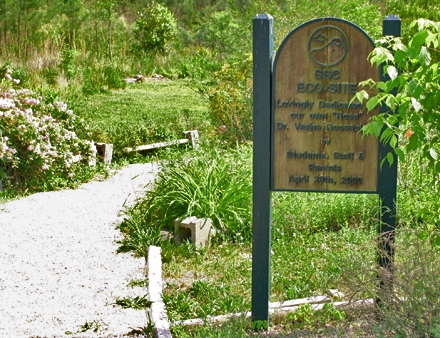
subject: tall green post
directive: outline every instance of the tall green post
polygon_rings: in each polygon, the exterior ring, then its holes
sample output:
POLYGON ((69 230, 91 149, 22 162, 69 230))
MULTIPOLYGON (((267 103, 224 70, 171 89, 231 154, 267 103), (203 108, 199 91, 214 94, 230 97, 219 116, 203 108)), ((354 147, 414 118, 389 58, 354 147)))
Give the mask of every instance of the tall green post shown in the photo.
POLYGON ((252 265, 252 321, 269 321, 270 270, 271 228, 271 204, 270 181, 270 149, 271 113, 271 92, 273 49, 273 18, 267 14, 259 14, 253 20, 253 220, 252 265))
MULTIPOLYGON (((397 180, 397 156, 391 166, 386 159, 380 170, 379 195, 382 207, 381 214, 381 220, 379 232, 378 255, 378 262, 382 271, 379 277, 381 286, 384 292, 388 292, 392 285, 393 276, 394 250, 396 219, 397 180)), ((388 15, 383 21, 383 35, 399 37, 401 34, 401 20, 395 15, 388 15)), ((392 149, 390 145, 381 143, 379 150, 379 160, 382 161, 392 149)), ((381 76, 381 81, 386 81, 390 79, 385 73, 382 64, 380 72, 381 76)), ((380 109, 380 113, 388 112, 389 108, 383 105, 380 109)), ((376 301, 380 306, 380 298, 376 301)))

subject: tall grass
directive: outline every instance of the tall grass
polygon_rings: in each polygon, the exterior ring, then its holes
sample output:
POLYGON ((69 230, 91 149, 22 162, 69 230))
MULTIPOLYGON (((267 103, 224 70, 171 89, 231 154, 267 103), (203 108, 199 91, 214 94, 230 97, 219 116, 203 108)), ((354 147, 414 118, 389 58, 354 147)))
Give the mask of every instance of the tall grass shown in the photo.
MULTIPOLYGON (((251 237, 250 212, 251 194, 250 147, 242 147, 226 151, 211 146, 201 148, 188 154, 178 154, 161 164, 161 169, 151 189, 147 191, 145 197, 141 200, 131 209, 127 211, 128 218, 119 227, 126 237, 121 243, 120 251, 134 250, 130 244, 134 233, 139 234, 138 228, 148 233, 150 228, 157 229, 172 228, 175 220, 189 216, 195 216, 199 218, 211 218, 215 229, 217 238, 241 242, 245 240, 249 241, 251 237)), ((134 251, 140 256, 146 256, 144 243, 150 243, 151 238, 141 236, 139 246, 134 251)))

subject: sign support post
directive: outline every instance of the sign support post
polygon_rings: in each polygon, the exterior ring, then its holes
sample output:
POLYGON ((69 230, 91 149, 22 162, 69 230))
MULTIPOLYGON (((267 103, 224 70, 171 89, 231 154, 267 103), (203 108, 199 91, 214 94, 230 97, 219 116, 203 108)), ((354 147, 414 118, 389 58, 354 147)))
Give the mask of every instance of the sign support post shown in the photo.
MULTIPOLYGON (((396 218, 397 176, 397 157, 391 165, 385 160, 381 168, 379 190, 380 203, 381 203, 378 246, 378 263, 381 270, 379 277, 380 286, 383 292, 388 292, 392 285, 394 258, 394 249, 396 218)), ((383 21, 383 35, 399 37, 401 34, 401 21, 396 15, 388 15, 383 21)), ((379 154, 380 160, 385 159, 387 154, 393 150, 390 145, 380 143, 379 154)), ((381 81, 386 81, 390 79, 388 75, 384 73, 384 65, 380 66, 381 81)), ((384 113, 390 109, 383 105, 380 109, 380 113, 384 113)), ((378 298, 375 303, 380 306, 381 301, 378 298)))
POLYGON ((266 14, 259 14, 253 20, 253 83, 254 87, 253 94, 253 231, 252 254, 252 321, 269 321, 270 269, 271 233, 271 204, 270 181, 270 137, 271 115, 271 94, 273 47, 273 18, 266 14))

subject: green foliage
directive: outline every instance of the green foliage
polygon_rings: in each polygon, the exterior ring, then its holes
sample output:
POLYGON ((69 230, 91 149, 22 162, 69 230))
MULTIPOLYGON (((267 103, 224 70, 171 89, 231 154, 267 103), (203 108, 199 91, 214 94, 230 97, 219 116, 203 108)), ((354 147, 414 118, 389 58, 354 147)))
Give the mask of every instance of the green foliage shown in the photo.
POLYGON ((304 233, 311 234, 320 232, 337 231, 348 226, 369 227, 373 222, 378 202, 376 195, 354 194, 332 194, 310 193, 277 193, 273 195, 273 221, 279 224, 291 224, 289 234, 299 231, 304 233), (306 206, 307 212, 304 212, 303 206, 306 206), (291 210, 287 213, 281 212, 284 210, 291 210))
POLYGON ((110 62, 102 64, 83 68, 81 71, 82 75, 82 90, 83 94, 88 95, 92 95, 108 91, 113 89, 122 89, 126 88, 127 84, 124 78, 124 70, 115 62, 110 62))
MULTIPOLYGON (((370 60, 377 65, 385 64, 384 71, 389 75, 389 80, 376 83, 370 80, 363 83, 376 91, 374 96, 370 96, 365 90, 356 95, 361 101, 368 99, 366 105, 369 111, 380 105, 385 105, 390 109, 374 118, 372 122, 365 126, 362 130, 367 134, 372 134, 378 137, 381 136, 381 141, 389 144, 402 161, 409 152, 420 149, 424 157, 436 172, 440 172, 439 159, 440 150, 439 146, 440 130, 438 122, 440 117, 439 105, 440 99, 440 90, 438 70, 440 62, 432 62, 432 54, 437 54, 440 40, 439 22, 434 22, 420 18, 411 25, 415 32, 406 44, 401 38, 387 37, 380 40, 381 44, 388 47, 378 47, 373 51, 370 60), (388 128, 381 134, 383 126, 388 128), (400 137, 401 142, 397 142, 400 137)), ((389 155, 387 159, 389 163, 393 162, 393 157, 389 155)))
POLYGON ((148 245, 153 241, 155 245, 159 245, 160 230, 165 227, 172 228, 176 219, 191 216, 195 216, 199 218, 212 218, 214 228, 218 231, 216 237, 220 239, 230 239, 237 242, 248 241, 251 235, 250 214, 251 187, 249 163, 250 150, 246 147, 238 148, 227 152, 207 147, 194 152, 189 159, 186 155, 173 158, 173 160, 163 164, 152 189, 147 191, 146 196, 127 212, 129 217, 119 226, 126 238, 120 242, 121 246, 119 251, 133 250, 140 256, 145 256, 148 245))
POLYGON ((145 295, 141 297, 140 296, 130 297, 117 298, 115 302, 116 305, 120 306, 125 309, 127 308, 131 308, 136 310, 140 310, 149 308, 152 303, 151 301, 148 301, 147 296, 149 295, 145 295))
POLYGON ((213 125, 217 127, 216 130, 217 135, 221 135, 223 139, 231 143, 251 141, 252 137, 252 82, 251 78, 252 64, 251 57, 224 65, 221 70, 215 73, 215 85, 210 87, 207 93, 209 101, 209 106, 213 125))
POLYGON ((10 81, 1 83, 0 104, 0 178, 7 187, 13 187, 18 190, 43 191, 73 185, 76 180, 74 176, 82 171, 84 166, 96 165, 96 150, 92 141, 80 139, 75 131, 82 129, 86 130, 87 126, 80 121, 64 102, 59 101, 45 103, 44 99, 27 89, 13 90, 8 83, 14 83, 9 74, 7 68, 3 67, 3 76, 10 81))
POLYGON ((219 323, 205 323, 204 325, 190 326, 177 325, 171 327, 171 331, 174 337, 185 338, 242 338, 247 337, 252 334, 248 332, 249 320, 241 318, 232 318, 227 321, 219 323))
POLYGON ((244 304, 246 303, 242 295, 232 294, 229 285, 223 285, 216 283, 212 283, 204 281, 194 281, 190 287, 186 290, 182 290, 172 285, 168 285, 169 290, 163 295, 163 297, 167 310, 168 315, 171 321, 175 321, 187 318, 205 318, 209 316, 239 312, 245 309, 244 304))
POLYGON ((268 328, 268 322, 266 321, 261 320, 257 320, 253 322, 252 323, 252 329, 257 330, 255 331, 260 331, 267 330, 268 328))
POLYGON ((67 335, 71 335, 80 333, 84 333, 90 331, 94 332, 95 333, 101 333, 108 330, 108 324, 105 323, 101 320, 95 320, 91 322, 87 321, 82 325, 80 325, 80 327, 76 332, 66 331, 65 334, 67 335))
MULTIPOLYGON (((198 130, 201 138, 206 136, 210 121, 208 117, 206 101, 197 93, 189 87, 186 81, 178 80, 176 81, 148 81, 144 83, 129 84, 125 91, 103 92, 80 100, 75 108, 91 127, 93 132, 92 137, 97 142, 105 142, 114 144, 113 157, 119 159, 128 157, 124 150, 125 148, 165 141, 169 141, 183 138, 182 132, 186 130, 198 130)), ((134 161, 139 160, 134 153, 131 153, 129 159, 134 161)), ((97 86, 90 89, 98 89, 97 86)))
POLYGON ((287 314, 284 320, 287 325, 291 325, 293 326, 300 325, 305 327, 309 327, 313 324, 314 320, 313 306, 310 304, 302 304, 298 306, 298 308, 293 312, 291 312, 287 314))
POLYGON ((428 19, 434 21, 440 21, 440 3, 435 0, 387 0, 386 3, 387 14, 390 13, 398 15, 402 22, 402 35, 405 39, 410 40, 412 32, 409 27, 412 21, 422 18, 428 19))
POLYGON ((210 17, 210 19, 205 22, 198 31, 195 36, 196 41, 201 45, 209 48, 223 55, 228 55, 235 54, 239 50, 244 50, 245 47, 250 48, 251 36, 247 30, 247 26, 243 26, 234 15, 234 13, 227 11, 223 11, 219 12, 214 12, 210 17))
POLYGON ((167 44, 172 41, 177 31, 177 23, 173 14, 164 6, 153 1, 141 12, 139 14, 139 18, 135 23, 135 27, 133 31, 135 40, 133 48, 138 51, 150 54, 165 53, 167 44))
POLYGON ((330 303, 325 303, 327 304, 324 304, 321 310, 316 313, 318 314, 320 320, 325 322, 332 321, 340 321, 346 318, 346 313, 343 311, 336 308, 334 304, 330 303))
POLYGON ((61 57, 60 68, 64 73, 68 79, 72 78, 75 75, 76 69, 74 65, 74 61, 76 54, 77 56, 77 51, 70 49, 66 47, 65 49, 61 50, 61 57))

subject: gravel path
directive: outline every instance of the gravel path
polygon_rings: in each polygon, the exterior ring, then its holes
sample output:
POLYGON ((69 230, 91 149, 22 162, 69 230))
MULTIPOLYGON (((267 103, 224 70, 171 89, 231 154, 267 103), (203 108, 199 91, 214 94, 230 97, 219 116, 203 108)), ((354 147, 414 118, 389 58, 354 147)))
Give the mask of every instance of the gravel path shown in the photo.
POLYGON ((137 164, 127 166, 106 181, 86 183, 77 189, 36 194, 0 205, 0 337, 116 337, 148 323, 144 310, 123 309, 113 304, 117 297, 143 296, 147 290, 137 287, 131 288, 127 285, 130 280, 144 278, 145 260, 126 254, 116 254, 117 242, 121 237, 115 226, 124 218, 118 214, 125 204, 131 204, 148 183, 154 179, 158 167, 152 164, 137 164), (78 332, 88 324, 93 328, 84 333, 78 332), (67 330, 74 334, 66 335, 67 330))

